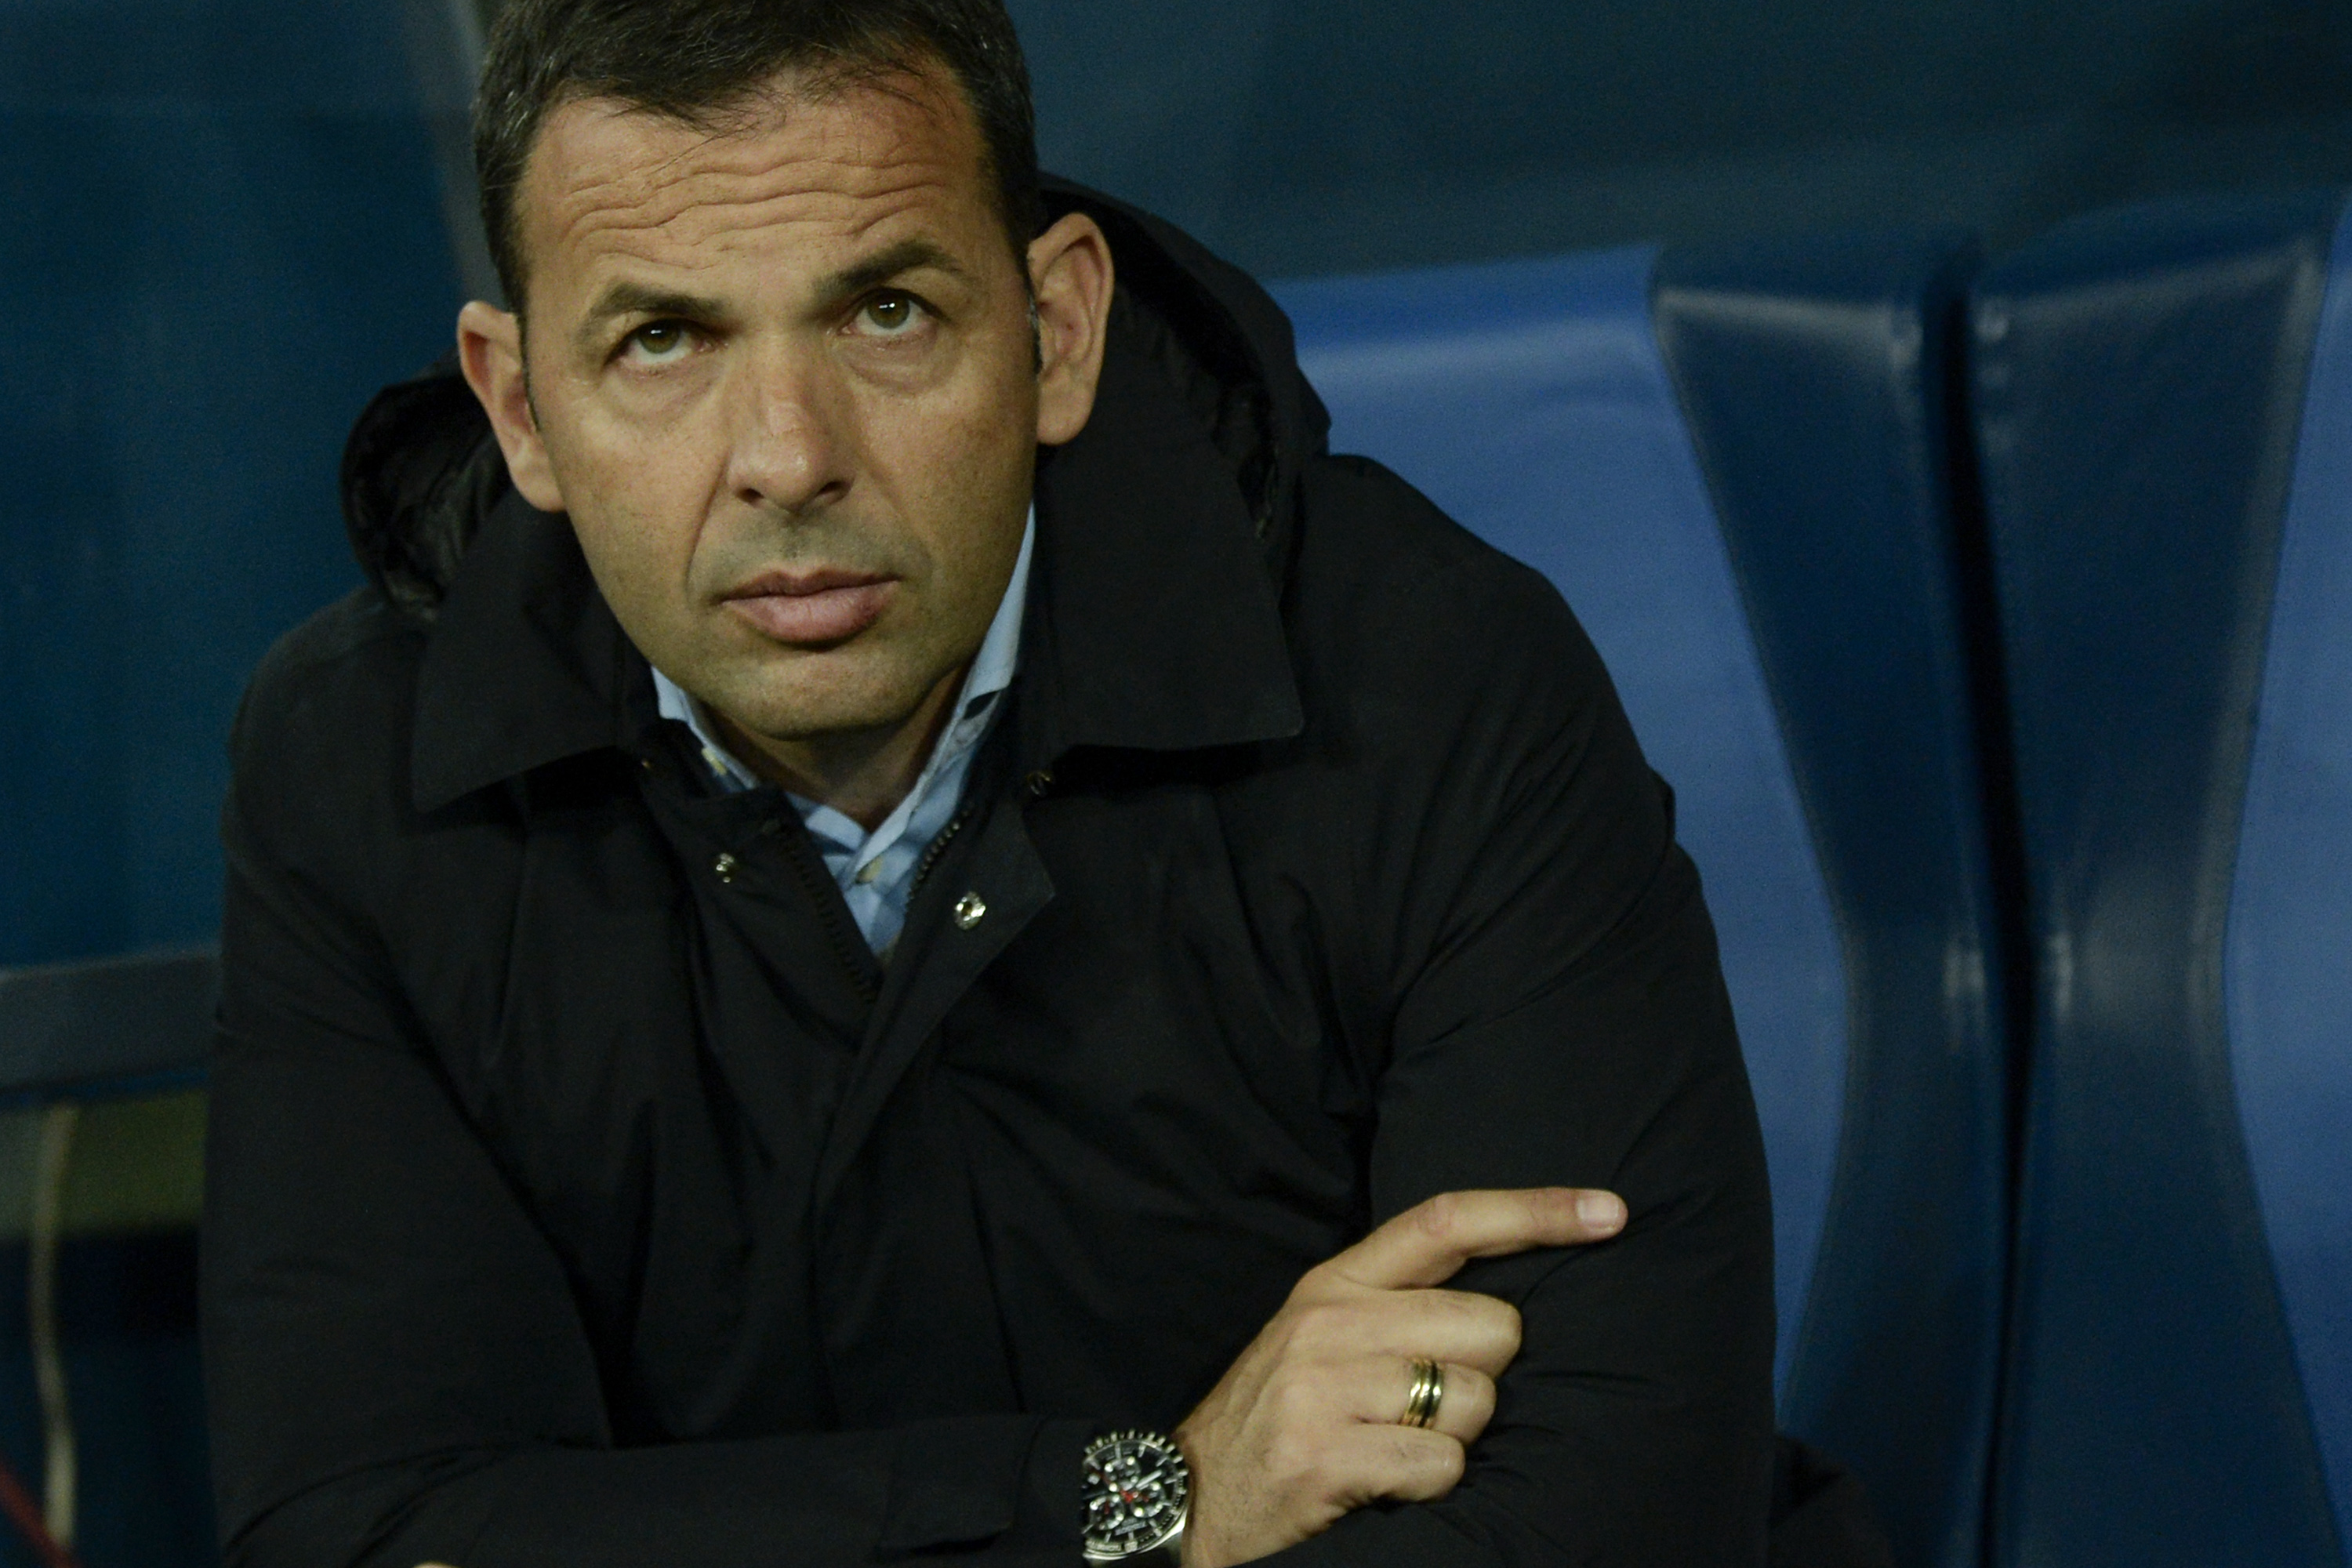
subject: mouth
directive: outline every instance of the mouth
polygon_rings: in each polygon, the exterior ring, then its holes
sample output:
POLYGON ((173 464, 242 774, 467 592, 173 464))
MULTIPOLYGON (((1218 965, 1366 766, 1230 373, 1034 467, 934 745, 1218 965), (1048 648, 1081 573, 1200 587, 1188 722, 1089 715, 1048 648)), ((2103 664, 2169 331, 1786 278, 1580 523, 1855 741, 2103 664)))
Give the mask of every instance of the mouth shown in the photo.
POLYGON ((817 646, 841 642, 865 630, 882 616, 896 591, 897 579, 870 574, 822 569, 804 572, 772 571, 735 587, 721 596, 726 606, 767 637, 791 646, 817 646))

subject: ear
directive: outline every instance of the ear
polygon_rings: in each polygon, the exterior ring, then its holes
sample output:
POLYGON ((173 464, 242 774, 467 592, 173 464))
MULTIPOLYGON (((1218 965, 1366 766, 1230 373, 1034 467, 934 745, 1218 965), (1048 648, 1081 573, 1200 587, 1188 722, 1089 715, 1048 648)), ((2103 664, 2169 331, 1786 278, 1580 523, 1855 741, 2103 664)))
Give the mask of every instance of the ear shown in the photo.
POLYGON ((1094 220, 1081 212, 1065 216, 1030 246, 1027 255, 1038 320, 1040 360, 1037 439, 1041 445, 1060 445, 1075 437, 1089 420, 1100 375, 1115 279, 1108 240, 1094 220))
POLYGON ((459 313, 457 335, 460 363, 467 381, 488 415, 507 461, 515 487, 531 505, 546 512, 567 510, 530 404, 519 319, 511 313, 478 300, 467 304, 459 313))

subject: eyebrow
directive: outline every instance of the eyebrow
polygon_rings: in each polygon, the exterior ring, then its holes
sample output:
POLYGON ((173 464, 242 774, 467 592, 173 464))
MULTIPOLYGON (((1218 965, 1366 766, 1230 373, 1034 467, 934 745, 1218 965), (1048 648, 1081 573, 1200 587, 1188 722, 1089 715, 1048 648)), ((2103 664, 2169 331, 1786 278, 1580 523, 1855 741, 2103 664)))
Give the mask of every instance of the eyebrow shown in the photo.
POLYGON ((971 282, 971 274, 948 253, 933 242, 919 237, 898 242, 866 260, 829 277, 820 287, 821 297, 835 300, 864 292, 905 273, 927 268, 942 272, 961 281, 971 282))
POLYGON ((724 307, 715 300, 622 280, 609 286, 582 320, 574 337, 583 346, 595 344, 606 324, 616 319, 639 314, 654 317, 679 317, 696 321, 712 321, 724 314, 724 307))
MULTIPOLYGON (((583 347, 597 343, 606 324, 617 319, 635 315, 710 321, 725 316, 727 309, 717 300, 620 280, 608 287, 581 321, 574 337, 583 347)), ((822 280, 817 297, 830 304, 864 293, 905 273, 927 268, 942 272, 961 282, 971 282, 971 273, 942 247, 927 239, 910 237, 822 280)))

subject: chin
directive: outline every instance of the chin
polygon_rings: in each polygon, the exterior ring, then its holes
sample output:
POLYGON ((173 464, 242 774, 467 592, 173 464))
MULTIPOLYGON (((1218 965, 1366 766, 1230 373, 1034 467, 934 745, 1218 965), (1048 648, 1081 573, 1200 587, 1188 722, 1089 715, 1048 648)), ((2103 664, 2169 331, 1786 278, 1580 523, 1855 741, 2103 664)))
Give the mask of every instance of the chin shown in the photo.
POLYGON ((920 704, 929 684, 871 679, 809 680, 805 677, 780 679, 772 674, 746 691, 740 704, 721 700, 719 706, 734 722, 773 740, 807 741, 826 735, 888 728, 908 721, 920 704))

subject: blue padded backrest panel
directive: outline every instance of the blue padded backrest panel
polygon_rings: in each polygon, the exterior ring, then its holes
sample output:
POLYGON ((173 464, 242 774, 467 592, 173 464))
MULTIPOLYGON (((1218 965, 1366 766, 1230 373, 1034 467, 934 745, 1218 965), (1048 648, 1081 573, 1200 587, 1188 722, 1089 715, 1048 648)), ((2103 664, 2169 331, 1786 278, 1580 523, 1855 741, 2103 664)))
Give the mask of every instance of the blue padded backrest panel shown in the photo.
POLYGON ((2239 1109, 2279 1289, 2335 1504, 2339 1534, 2352 1534, 2352 213, 2337 231, 2281 545, 2231 903, 2224 984, 2239 1109))
POLYGON ((1276 290, 1297 326, 1304 366, 1334 415, 1334 449, 1366 453, 1389 465, 1490 542, 1542 571, 1563 591, 1607 662, 1650 760, 1677 790, 1679 835, 1703 873, 1772 1163, 1782 1371, 1790 1364, 1828 1204, 1846 1073, 1846 981, 1837 931, 1721 531, 1651 324, 1652 250, 1632 250, 1559 260, 1294 285, 1276 290))
POLYGON ((1847 1109, 1835 1185, 1782 1414, 1788 1428, 1848 1460, 1863 1477, 1903 1563, 1972 1568, 1979 1563, 2009 1247, 2009 1059, 2004 952, 2014 951, 2014 822, 1979 745, 2000 696, 1980 514, 1956 485, 1949 390, 1973 245, 1950 235, 1779 242, 1664 258, 1655 295, 1656 325, 1709 478, 1841 924, 1852 979, 1847 1109), (1991 845, 2011 848, 1998 879, 1991 845))
MULTIPOLYGON (((0 0, 0 288, 12 304, 12 349, 0 389, 0 966, 14 966, 212 940, 222 877, 215 834, 231 716, 250 668, 278 633, 359 581, 338 512, 337 461, 351 420, 379 385, 428 361, 449 341, 458 300, 430 133, 415 103, 397 0, 0 0)), ((79 1545, 89 1568, 188 1568, 216 1563, 194 1319, 193 1237, 68 1246, 59 1316, 82 1458, 79 1545)), ((14 1308, 1 1314, 0 1446, 22 1473, 39 1476, 41 1428, 14 1308)), ((0 1298, 22 1301, 22 1251, 0 1257, 0 1298)), ((0 1568, 34 1561, 8 1531, 0 1531, 0 1568)), ((43 1073, 75 1078, 81 1068, 53 1058, 43 1073)))
POLYGON ((429 135, 413 102, 397 0, 0 0, 0 288, 16 305, 16 345, 0 392, 0 965, 73 959, 211 939, 221 873, 215 837, 229 719, 250 668, 278 632, 359 581, 337 513, 337 460, 348 424, 376 387, 431 359, 450 339, 458 299, 429 135))
POLYGON ((2056 231, 1988 275, 1975 304, 1977 412, 2006 645, 2039 979, 2021 1203, 2019 1280, 1997 1494, 1997 1563, 2335 1566, 2343 1561, 2262 1225, 2234 1096, 2220 980, 2267 609, 2338 197, 2212 201, 2105 215, 2056 231))

